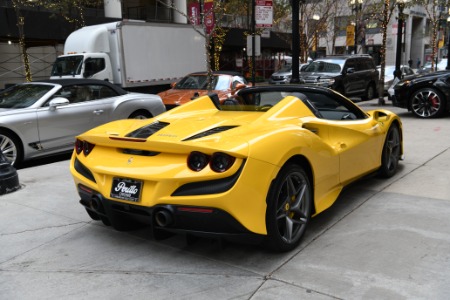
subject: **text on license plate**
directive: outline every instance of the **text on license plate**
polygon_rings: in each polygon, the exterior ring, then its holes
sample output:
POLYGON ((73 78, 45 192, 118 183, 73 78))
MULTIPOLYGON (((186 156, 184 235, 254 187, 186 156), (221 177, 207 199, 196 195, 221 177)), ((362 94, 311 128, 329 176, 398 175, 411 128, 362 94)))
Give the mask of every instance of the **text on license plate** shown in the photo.
POLYGON ((113 178, 113 182, 111 190, 110 196, 114 198, 125 200, 136 202, 140 201, 140 196, 142 188, 142 181, 133 180, 131 179, 117 178, 113 178))

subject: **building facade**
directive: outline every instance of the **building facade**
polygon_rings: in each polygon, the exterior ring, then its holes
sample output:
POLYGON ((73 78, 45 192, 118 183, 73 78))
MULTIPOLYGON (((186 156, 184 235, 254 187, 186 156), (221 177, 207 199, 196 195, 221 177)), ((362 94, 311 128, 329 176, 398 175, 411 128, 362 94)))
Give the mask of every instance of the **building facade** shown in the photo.
MULTIPOLYGON (((48 79, 52 64, 58 55, 62 53, 65 40, 70 33, 81 26, 79 22, 67 22, 67 18, 42 7, 23 7, 18 10, 12 4, 12 0, 0 0, 0 89, 12 84, 25 81, 24 58, 20 45, 21 39, 25 43, 33 80, 48 79), (25 21, 20 34, 18 11, 25 21)), ((380 1, 349 0, 337 0, 332 9, 326 8, 326 16, 321 16, 325 10, 323 5, 326 1, 312 1, 302 7, 300 18, 302 47, 306 50, 307 56, 314 58, 330 55, 349 53, 366 53, 373 56, 377 64, 380 63, 382 44, 382 26, 380 22, 380 1), (357 45, 349 43, 349 27, 352 23, 354 39, 357 45)), ((125 19, 151 22, 188 23, 192 1, 184 0, 166 0, 168 7, 155 0, 107 0, 99 2, 98 6, 87 7, 83 11, 84 25, 91 25, 125 19)), ((407 6, 404 11, 405 25, 403 32, 401 55, 402 64, 407 64, 410 59, 415 69, 419 60, 421 66, 431 59, 430 11, 418 6, 407 6)), ((250 62, 248 53, 247 36, 250 31, 250 10, 244 16, 222 16, 221 25, 226 28, 226 37, 220 48, 220 69, 225 70, 237 70, 249 76, 250 62)), ((255 62, 257 76, 265 80, 281 66, 284 57, 290 57, 292 48, 291 19, 287 17, 279 23, 261 39, 261 55, 257 57, 255 62)), ((395 65, 397 42, 398 7, 394 7, 387 29, 386 44, 386 65, 395 65)), ((446 47, 448 32, 443 24, 440 29, 438 59, 447 55, 446 47)), ((448 15, 446 10, 441 7, 438 15, 445 19, 448 15)), ((75 16, 81 12, 74 9, 66 14, 75 16)))

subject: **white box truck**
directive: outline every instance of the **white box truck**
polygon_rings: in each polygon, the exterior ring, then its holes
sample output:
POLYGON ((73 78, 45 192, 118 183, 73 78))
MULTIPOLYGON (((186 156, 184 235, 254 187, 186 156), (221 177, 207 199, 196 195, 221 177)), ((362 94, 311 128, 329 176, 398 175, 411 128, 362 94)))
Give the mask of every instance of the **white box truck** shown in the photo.
POLYGON ((68 36, 64 46, 64 54, 57 58, 52 68, 51 79, 66 78, 93 78, 103 80, 107 80, 128 90, 135 90, 151 92, 156 92, 156 87, 169 84, 178 80, 189 73, 199 71, 206 70, 205 47, 204 38, 189 25, 149 23, 134 21, 119 21, 117 22, 87 26, 75 31, 68 36), (143 87, 153 87, 153 89, 143 89, 143 87))

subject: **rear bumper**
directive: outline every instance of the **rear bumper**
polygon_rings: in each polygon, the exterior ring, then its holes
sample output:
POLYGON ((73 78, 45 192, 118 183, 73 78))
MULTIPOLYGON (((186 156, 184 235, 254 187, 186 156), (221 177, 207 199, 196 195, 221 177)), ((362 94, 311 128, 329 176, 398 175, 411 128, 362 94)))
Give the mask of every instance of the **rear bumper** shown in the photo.
POLYGON ((147 207, 115 201, 104 197, 99 193, 78 183, 77 189, 80 196, 80 204, 84 206, 86 210, 97 215, 102 219, 106 218, 113 226, 116 220, 128 220, 151 226, 152 228, 177 233, 186 233, 198 236, 218 238, 223 238, 227 240, 251 243, 260 243, 265 236, 256 234, 249 231, 228 213, 220 209, 208 207, 189 206, 181 205, 157 205, 153 207, 147 207))

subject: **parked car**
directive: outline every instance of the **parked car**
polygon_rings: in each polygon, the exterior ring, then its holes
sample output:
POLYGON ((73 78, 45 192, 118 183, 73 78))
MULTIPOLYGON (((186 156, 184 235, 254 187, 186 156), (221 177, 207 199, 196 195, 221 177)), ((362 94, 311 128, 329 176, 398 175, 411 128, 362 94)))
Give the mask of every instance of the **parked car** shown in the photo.
POLYGON ((312 216, 330 207, 346 185, 369 173, 376 172, 382 177, 389 177, 395 174, 403 153, 401 120, 392 112, 382 109, 365 112, 342 95, 326 88, 297 85, 279 85, 254 87, 240 90, 236 96, 240 101, 226 101, 221 105, 217 96, 203 96, 149 120, 138 123, 127 120, 117 121, 98 127, 78 136, 70 167, 81 201, 91 218, 123 230, 151 224, 155 237, 161 237, 168 232, 236 239, 243 238, 247 241, 262 242, 271 249, 278 251, 289 251, 298 245, 312 216))
MULTIPOLYGON (((291 64, 283 66, 283 67, 278 71, 272 74, 269 80, 269 84, 289 84, 291 80, 292 76, 292 66, 291 64)), ((306 63, 304 64, 300 64, 299 71, 300 73, 304 71, 308 65, 310 63, 306 63)))
POLYGON ((18 84, 0 92, 0 149, 12 165, 17 166, 24 160, 71 151, 73 148, 75 136, 89 129, 113 120, 128 118, 151 118, 165 111, 165 108, 159 96, 147 94, 130 93, 105 81, 98 80, 70 79, 64 79, 18 84))
MULTIPOLYGON (((400 80, 395 78, 394 73, 395 69, 395 65, 387 65, 389 66, 385 66, 385 70, 384 83, 383 87, 384 89, 384 93, 387 94, 389 100, 392 100, 392 98, 394 94, 394 85, 398 83, 400 80)), ((407 79, 411 79, 418 75, 413 69, 406 65, 401 65, 400 68, 402 72, 402 79, 407 80, 407 79)), ((380 67, 381 69, 381 66, 377 66, 377 71, 381 72, 380 67)))
POLYGON ((162 98, 163 102, 168 110, 173 108, 209 93, 214 93, 218 94, 220 100, 222 101, 233 96, 236 91, 250 85, 244 77, 239 72, 217 71, 213 73, 213 78, 211 86, 211 90, 208 90, 208 76, 207 72, 198 72, 189 74, 176 83, 172 83, 172 88, 166 91, 160 92, 158 95, 162 98))
POLYGON ((422 75, 410 80, 405 80, 400 82, 394 86, 394 90, 395 94, 392 100, 394 106, 405 108, 413 113, 416 117, 423 118, 434 118, 441 117, 450 110, 450 71, 446 70, 444 71, 438 71, 422 75))
MULTIPOLYGON (((436 64, 435 65, 435 70, 433 71, 437 71, 446 70, 447 66, 447 63, 448 59, 446 58, 444 58, 436 64)), ((431 66, 431 62, 429 60, 423 67, 419 69, 417 73, 420 74, 424 74, 432 72, 431 66)))
POLYGON ((300 82, 312 85, 327 87, 332 89, 346 96, 359 96, 364 100, 371 99, 376 96, 376 89, 379 79, 379 75, 372 57, 368 55, 350 55, 346 56, 334 56, 315 60, 302 72, 300 82))

